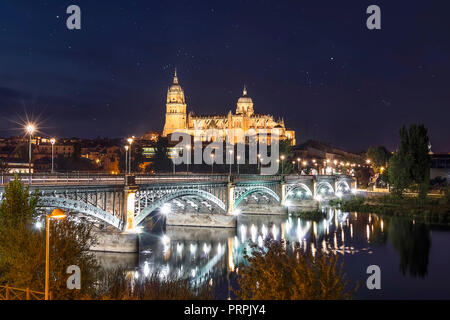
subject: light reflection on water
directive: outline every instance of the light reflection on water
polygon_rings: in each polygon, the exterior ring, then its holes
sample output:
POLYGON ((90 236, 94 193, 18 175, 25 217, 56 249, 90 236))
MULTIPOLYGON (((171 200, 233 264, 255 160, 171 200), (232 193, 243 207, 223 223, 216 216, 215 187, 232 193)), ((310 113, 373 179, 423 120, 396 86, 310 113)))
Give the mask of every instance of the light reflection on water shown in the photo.
MULTIPOLYGON (((418 280, 425 281, 428 277, 429 252, 431 245, 431 233, 428 226, 416 224, 409 220, 383 219, 376 215, 341 212, 340 210, 326 209, 326 216, 315 221, 291 216, 239 215, 237 229, 174 227, 157 226, 152 230, 141 234, 138 274, 146 276, 157 271, 163 277, 169 276, 188 277, 194 284, 209 283, 223 284, 223 292, 217 296, 222 298, 226 297, 230 279, 229 274, 245 262, 244 253, 251 251, 251 243, 263 247, 265 239, 287 240, 292 247, 296 241, 302 250, 311 251, 313 255, 319 250, 344 257, 345 269, 351 280, 360 280, 364 284, 367 277, 365 270, 371 264, 377 264, 389 272, 391 279, 383 278, 385 290, 381 292, 371 292, 363 288, 357 297, 366 298, 416 298, 408 295, 408 290, 401 291, 396 288, 390 289, 388 280, 403 286, 424 285, 418 280), (374 252, 376 257, 371 257, 374 252)), ((439 295, 431 297, 450 298, 449 288, 435 291, 439 295)), ((444 233, 450 246, 450 233, 447 228, 444 233)), ((445 272, 446 282, 450 282, 445 272)))

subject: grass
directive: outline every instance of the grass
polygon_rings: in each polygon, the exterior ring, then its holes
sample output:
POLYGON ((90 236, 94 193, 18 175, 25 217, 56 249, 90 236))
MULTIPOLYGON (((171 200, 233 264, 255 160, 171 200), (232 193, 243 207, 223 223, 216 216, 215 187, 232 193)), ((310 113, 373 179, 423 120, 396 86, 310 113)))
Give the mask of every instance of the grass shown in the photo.
POLYGON ((413 219, 430 223, 439 223, 450 224, 450 202, 446 197, 442 198, 427 198, 423 200, 411 196, 398 197, 391 195, 386 196, 372 197, 365 198, 355 196, 347 200, 341 199, 333 199, 329 201, 329 205, 349 212, 354 211, 392 216, 408 217, 413 219))
POLYGON ((320 221, 327 217, 327 213, 322 211, 323 210, 312 210, 310 211, 304 211, 290 212, 289 215, 293 217, 297 217, 306 219, 314 221, 320 221))

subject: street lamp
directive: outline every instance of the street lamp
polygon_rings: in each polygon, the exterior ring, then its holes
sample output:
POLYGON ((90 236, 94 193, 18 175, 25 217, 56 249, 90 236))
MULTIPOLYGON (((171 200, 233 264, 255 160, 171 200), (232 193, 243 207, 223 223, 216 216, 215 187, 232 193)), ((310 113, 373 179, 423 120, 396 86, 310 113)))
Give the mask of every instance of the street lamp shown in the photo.
POLYGON ((237 159, 237 173, 239 176, 239 163, 240 157, 238 154, 237 159))
POLYGON ((258 171, 260 168, 260 162, 261 154, 259 154, 257 155, 258 159, 257 158, 258 161, 258 171))
POLYGON ((175 176, 176 172, 175 162, 175 158, 177 155, 176 150, 174 149, 173 148, 172 155, 173 169, 173 173, 175 176))
MULTIPOLYGON (((262 162, 260 166, 260 176, 262 173, 262 162)), ((261 162, 264 160, 263 158, 260 158, 260 162, 261 162)))
POLYGON ((126 154, 125 157, 125 173, 127 172, 128 168, 128 151, 129 147, 127 144, 125 147, 126 154))
POLYGON ((229 172, 230 176, 232 172, 232 163, 231 159, 232 159, 233 150, 229 150, 230 157, 229 158, 229 172))
POLYGON ((297 158, 297 163, 298 171, 300 174, 300 164, 301 158, 297 158))
POLYGON ((282 161, 282 176, 284 173, 284 162, 285 156, 284 155, 280 155, 282 156, 280 157, 282 161))
POLYGON ((131 154, 132 148, 133 138, 128 138, 127 140, 130 146, 129 145, 130 150, 129 155, 129 164, 128 173, 131 174, 131 154))
POLYGON ((211 156, 212 160, 211 166, 212 164, 211 171, 212 175, 213 173, 214 159, 215 155, 213 154, 209 155, 211 156))
POLYGON ((53 210, 53 211, 50 215, 46 214, 46 264, 45 285, 45 300, 49 300, 49 251, 50 245, 49 247, 50 235, 50 221, 51 219, 55 219, 60 220, 66 218, 66 214, 62 210, 57 208, 53 210))
POLYGON ((34 132, 36 129, 35 125, 34 125, 30 123, 28 124, 27 124, 25 128, 27 133, 29 134, 29 172, 31 176, 31 167, 32 149, 31 144, 32 136, 34 132))
POLYGON ((50 142, 52 146, 52 160, 51 173, 54 173, 54 145, 56 141, 53 137, 51 140, 50 138, 50 142))
POLYGON ((186 174, 190 173, 189 172, 189 165, 191 157, 190 153, 191 145, 186 145, 187 155, 187 160, 186 158, 187 164, 187 170, 186 174))

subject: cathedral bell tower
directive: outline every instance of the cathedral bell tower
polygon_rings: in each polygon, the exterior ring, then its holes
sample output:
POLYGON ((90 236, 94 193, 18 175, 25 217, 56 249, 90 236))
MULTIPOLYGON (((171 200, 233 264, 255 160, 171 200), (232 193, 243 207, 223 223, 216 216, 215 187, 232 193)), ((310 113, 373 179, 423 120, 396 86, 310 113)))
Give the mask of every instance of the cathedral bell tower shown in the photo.
POLYGON ((173 83, 169 89, 168 88, 166 107, 166 116, 165 123, 163 131, 163 136, 165 137, 170 134, 177 131, 184 131, 186 128, 186 106, 184 92, 178 82, 177 71, 175 70, 174 78, 173 83))

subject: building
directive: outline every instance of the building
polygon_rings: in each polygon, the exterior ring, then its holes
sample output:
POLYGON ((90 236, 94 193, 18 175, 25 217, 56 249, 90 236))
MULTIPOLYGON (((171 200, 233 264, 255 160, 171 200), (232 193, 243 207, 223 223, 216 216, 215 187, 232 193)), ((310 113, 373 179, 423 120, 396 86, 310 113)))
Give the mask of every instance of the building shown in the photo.
POLYGON ((238 143, 246 143, 248 138, 245 137, 251 129, 255 130, 258 141, 261 139, 261 134, 267 134, 267 143, 270 144, 270 137, 272 130, 277 130, 280 140, 290 139, 292 144, 295 145, 295 132, 285 128, 284 120, 280 119, 275 121, 272 115, 263 115, 254 113, 254 104, 245 87, 244 86, 243 94, 238 100, 235 115, 230 110, 227 115, 219 115, 197 116, 190 112, 187 115, 187 104, 185 98, 184 92, 179 83, 176 71, 175 72, 173 83, 168 90, 166 106, 166 116, 164 128, 162 135, 165 137, 175 132, 186 133, 192 136, 199 136, 202 141, 209 141, 210 137, 207 136, 206 130, 211 129, 216 129, 219 135, 223 140, 227 136, 234 137, 234 141, 229 141, 233 144, 238 143))
POLYGON ((57 158, 58 156, 62 156, 66 158, 70 157, 73 155, 74 151, 74 147, 73 145, 61 144, 54 144, 52 147, 52 143, 43 143, 39 144, 37 152, 35 152, 35 157, 41 158, 44 157, 51 157, 52 151, 53 148, 54 157, 57 158))
POLYGON ((430 178, 430 179, 434 179, 439 177, 448 181, 450 181, 450 154, 432 154, 431 157, 430 178))

